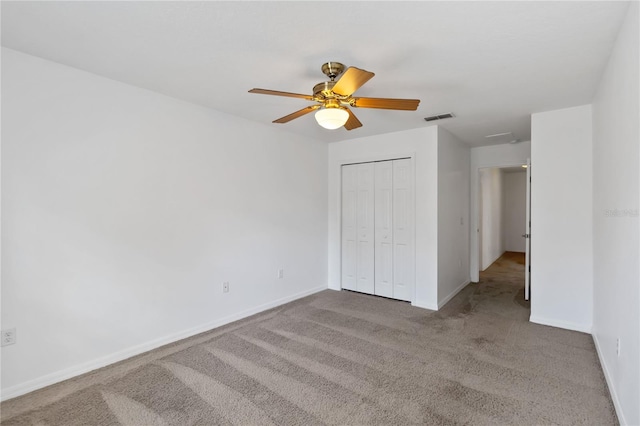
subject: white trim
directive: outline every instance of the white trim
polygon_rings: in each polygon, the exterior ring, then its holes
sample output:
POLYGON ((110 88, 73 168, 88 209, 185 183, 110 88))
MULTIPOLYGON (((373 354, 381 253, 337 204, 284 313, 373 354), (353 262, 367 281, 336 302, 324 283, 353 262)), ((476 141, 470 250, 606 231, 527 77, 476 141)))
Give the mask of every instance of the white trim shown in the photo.
POLYGON ((627 425, 627 423, 615 388, 613 385, 613 380, 605 362, 601 351, 601 347, 598 339, 595 333, 592 335, 596 350, 606 381, 611 398, 613 402, 616 413, 619 421, 621 425, 627 425))
POLYGON ((413 306, 424 309, 436 311, 438 310, 438 308, 437 304, 428 302, 420 301, 414 301, 410 303, 413 306))
POLYGON ((591 324, 581 324, 550 319, 537 316, 531 315, 529 320, 530 322, 559 328, 591 334, 592 328, 591 324))
POLYGON ((326 285, 308 290, 251 308, 229 316, 179 332, 143 343, 85 363, 52 373, 40 377, 2 390, 0 400, 4 401, 36 390, 80 375, 149 351, 160 347, 222 326, 281 305, 316 293, 327 289, 326 285))
POLYGON ((437 307, 438 305, 438 310, 441 308, 460 292, 462 290, 471 282, 470 279, 468 279, 455 289, 448 295, 440 301, 438 302, 437 307))

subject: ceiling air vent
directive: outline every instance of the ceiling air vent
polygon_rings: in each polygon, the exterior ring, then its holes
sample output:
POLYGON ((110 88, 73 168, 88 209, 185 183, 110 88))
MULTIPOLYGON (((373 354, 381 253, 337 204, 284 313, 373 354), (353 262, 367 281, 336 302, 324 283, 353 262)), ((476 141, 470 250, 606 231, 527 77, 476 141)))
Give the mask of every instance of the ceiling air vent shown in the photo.
POLYGON ((453 113, 441 113, 443 114, 432 115, 434 116, 425 117, 424 120, 428 122, 456 117, 455 116, 453 113))
POLYGON ((514 137, 514 134, 511 132, 501 132, 503 133, 498 133, 484 136, 493 144, 497 144, 508 143, 513 144, 521 142, 521 140, 514 137))
POLYGON ((502 133, 498 133, 484 136, 488 139, 503 138, 509 138, 514 134, 511 132, 504 132, 502 133))

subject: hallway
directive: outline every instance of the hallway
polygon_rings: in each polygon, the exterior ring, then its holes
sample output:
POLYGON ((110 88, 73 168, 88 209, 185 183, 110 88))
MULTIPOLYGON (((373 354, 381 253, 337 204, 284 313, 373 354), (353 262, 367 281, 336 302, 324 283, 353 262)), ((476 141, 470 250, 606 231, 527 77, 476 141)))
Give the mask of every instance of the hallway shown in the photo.
MULTIPOLYGON (((495 368, 503 371, 498 374, 499 382, 491 382, 486 375, 493 375, 487 370, 470 372, 463 364, 462 369, 473 375, 477 374, 487 393, 503 392, 505 388, 510 388, 508 393, 511 397, 532 403, 529 408, 533 411, 520 417, 520 424, 543 423, 609 425, 618 422, 591 335, 537 324, 529 322, 530 302, 524 300, 524 253, 506 252, 480 275, 480 281, 469 285, 434 315, 446 323, 461 320, 464 325, 458 325, 460 335, 475 343, 476 347, 472 349, 466 344, 461 344, 477 360, 487 361, 495 368), (542 417, 536 417, 535 408, 539 403, 547 404, 547 413, 542 417), (552 393, 557 396, 549 398, 552 393)), ((536 292, 533 283, 532 295, 536 292)))
POLYGON ((530 314, 530 301, 525 301, 524 296, 524 269, 525 257, 524 253, 512 252, 505 252, 502 256, 495 261, 491 266, 484 271, 480 271, 480 281, 476 284, 477 288, 473 296, 470 301, 474 306, 478 304, 485 305, 495 305, 496 311, 502 315, 510 314, 514 316, 514 319, 521 319, 528 321, 530 314), (514 304, 519 307, 510 306, 514 304))

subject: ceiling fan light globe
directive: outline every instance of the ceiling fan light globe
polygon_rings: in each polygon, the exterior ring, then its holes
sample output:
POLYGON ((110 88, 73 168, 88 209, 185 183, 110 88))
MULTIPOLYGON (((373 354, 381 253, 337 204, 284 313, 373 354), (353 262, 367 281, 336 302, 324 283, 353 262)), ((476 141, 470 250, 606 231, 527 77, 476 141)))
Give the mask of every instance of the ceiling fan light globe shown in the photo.
POLYGON ((319 125, 325 128, 330 130, 337 129, 343 126, 347 121, 349 117, 349 113, 345 109, 341 108, 324 108, 319 110, 315 114, 315 118, 319 125))

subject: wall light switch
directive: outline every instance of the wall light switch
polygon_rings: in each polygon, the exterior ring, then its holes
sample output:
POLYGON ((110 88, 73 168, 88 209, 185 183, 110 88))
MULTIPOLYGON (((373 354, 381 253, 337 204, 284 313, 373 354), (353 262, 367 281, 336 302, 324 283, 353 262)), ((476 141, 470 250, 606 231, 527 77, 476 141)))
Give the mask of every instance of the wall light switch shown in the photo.
POLYGON ((16 342, 16 328, 12 328, 8 329, 5 329, 1 331, 1 346, 5 346, 15 344, 16 342))

